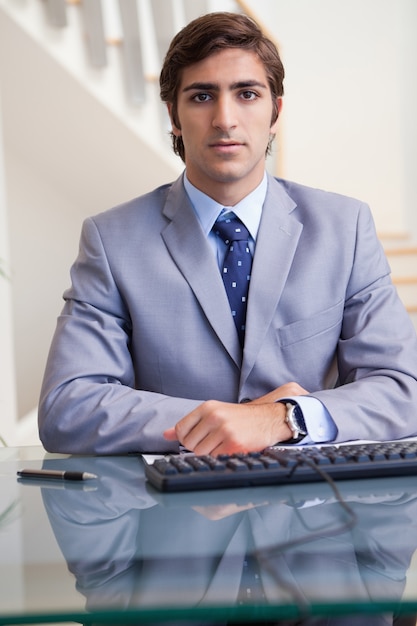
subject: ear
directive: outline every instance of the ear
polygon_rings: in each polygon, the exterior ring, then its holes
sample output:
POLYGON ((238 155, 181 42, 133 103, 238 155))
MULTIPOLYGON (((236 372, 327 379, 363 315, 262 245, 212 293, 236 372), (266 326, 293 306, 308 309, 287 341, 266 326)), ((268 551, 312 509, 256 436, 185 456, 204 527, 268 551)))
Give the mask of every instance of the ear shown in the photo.
POLYGON ((270 131, 272 134, 276 133, 277 128, 278 124, 279 116, 281 112, 283 104, 283 98, 280 96, 276 98, 277 117, 275 121, 272 125, 270 131))
POLYGON ((173 135, 177 136, 178 137, 182 135, 181 130, 177 125, 174 120, 173 109, 173 104, 171 103, 167 103, 167 108, 171 123, 172 131, 173 135))

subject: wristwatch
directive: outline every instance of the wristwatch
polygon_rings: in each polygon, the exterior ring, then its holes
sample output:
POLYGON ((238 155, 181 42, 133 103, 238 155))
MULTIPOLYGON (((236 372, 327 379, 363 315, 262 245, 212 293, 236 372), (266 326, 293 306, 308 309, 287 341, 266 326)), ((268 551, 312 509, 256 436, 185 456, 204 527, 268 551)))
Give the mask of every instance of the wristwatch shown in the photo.
POLYGON ((298 404, 294 402, 287 401, 282 403, 284 403, 286 407, 286 414, 285 421, 291 430, 292 432, 292 436, 291 443, 296 443, 301 440, 307 435, 307 431, 302 411, 298 404))

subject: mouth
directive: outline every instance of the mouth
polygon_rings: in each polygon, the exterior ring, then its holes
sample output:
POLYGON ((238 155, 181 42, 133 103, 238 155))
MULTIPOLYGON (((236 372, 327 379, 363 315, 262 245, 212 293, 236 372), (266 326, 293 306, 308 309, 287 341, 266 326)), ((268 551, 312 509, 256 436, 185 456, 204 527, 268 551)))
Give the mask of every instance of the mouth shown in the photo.
POLYGON ((228 140, 228 141, 221 140, 219 141, 215 141, 209 144, 209 147, 219 152, 224 153, 230 153, 235 152, 240 149, 243 145, 242 143, 235 141, 228 140))

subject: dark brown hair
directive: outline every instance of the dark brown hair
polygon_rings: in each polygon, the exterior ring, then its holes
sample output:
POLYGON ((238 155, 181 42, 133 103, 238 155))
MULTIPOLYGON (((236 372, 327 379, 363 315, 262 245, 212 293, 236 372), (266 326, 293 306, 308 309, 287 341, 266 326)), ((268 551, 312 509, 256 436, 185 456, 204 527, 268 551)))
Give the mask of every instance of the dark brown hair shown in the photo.
MULTIPOLYGON (((219 50, 230 48, 240 48, 255 52, 264 65, 272 97, 273 109, 271 125, 275 122, 278 116, 278 110, 276 98, 283 95, 284 91, 283 87, 284 69, 275 44, 263 34, 257 23, 246 15, 224 12, 218 12, 204 15, 192 21, 177 34, 172 41, 165 57, 160 76, 160 94, 162 101, 172 105, 172 116, 175 126, 181 128, 177 115, 177 97, 183 69, 208 57, 219 50)), ((185 161, 185 152, 182 138, 171 133, 174 152, 185 161)))

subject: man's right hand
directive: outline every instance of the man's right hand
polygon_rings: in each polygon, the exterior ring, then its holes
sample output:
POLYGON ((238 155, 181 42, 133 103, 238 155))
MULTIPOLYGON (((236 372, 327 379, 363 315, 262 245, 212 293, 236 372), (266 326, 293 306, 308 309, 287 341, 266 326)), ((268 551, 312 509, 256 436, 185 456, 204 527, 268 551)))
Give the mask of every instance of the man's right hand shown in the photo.
POLYGON ((284 405, 276 402, 280 399, 290 396, 302 395, 308 392, 296 383, 288 383, 248 403, 238 404, 228 403, 212 400, 203 403, 183 418, 172 428, 164 432, 164 437, 171 441, 178 440, 183 446, 199 455, 208 454, 215 455, 242 452, 259 451, 280 441, 285 441, 291 437, 291 431, 285 420, 286 410, 284 405))

